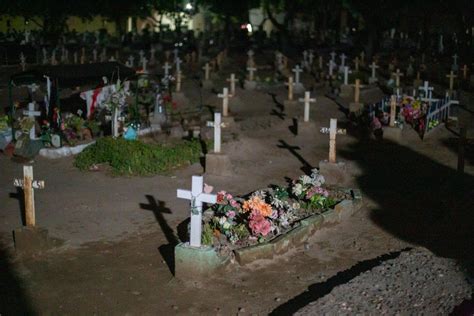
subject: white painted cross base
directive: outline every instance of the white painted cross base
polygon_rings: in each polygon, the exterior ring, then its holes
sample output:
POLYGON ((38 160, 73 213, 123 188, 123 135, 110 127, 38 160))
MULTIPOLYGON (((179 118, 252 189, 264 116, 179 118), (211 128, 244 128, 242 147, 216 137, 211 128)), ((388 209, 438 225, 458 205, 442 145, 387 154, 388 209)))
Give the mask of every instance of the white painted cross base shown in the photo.
POLYGON ((210 175, 221 176, 233 176, 233 170, 231 162, 229 157, 227 154, 212 152, 207 154, 206 153, 205 168, 205 173, 210 175))
POLYGON ((203 185, 204 185, 202 176, 192 176, 192 187, 191 191, 179 189, 177 191, 177 196, 178 198, 190 200, 191 219, 190 242, 190 247, 201 247, 202 223, 202 219, 203 203, 215 204, 217 200, 217 196, 212 194, 204 193, 203 190, 203 185))
POLYGON ((244 89, 247 90, 255 90, 257 87, 257 82, 252 80, 253 81, 247 80, 245 80, 244 83, 244 89))

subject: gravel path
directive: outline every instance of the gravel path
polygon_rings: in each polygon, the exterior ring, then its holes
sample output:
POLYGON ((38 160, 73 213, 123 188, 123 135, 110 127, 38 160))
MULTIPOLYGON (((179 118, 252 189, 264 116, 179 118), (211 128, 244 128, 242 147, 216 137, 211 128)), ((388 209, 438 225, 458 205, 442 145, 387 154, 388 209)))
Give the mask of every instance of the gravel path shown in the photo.
POLYGON ((466 276, 454 260, 437 257, 426 249, 414 249, 409 251, 401 253, 399 257, 386 261, 369 271, 363 273, 353 279, 349 282, 335 287, 329 294, 299 310, 295 315, 352 315, 356 314, 371 315, 380 314, 447 315, 465 299, 470 298, 473 289, 466 280, 466 276))

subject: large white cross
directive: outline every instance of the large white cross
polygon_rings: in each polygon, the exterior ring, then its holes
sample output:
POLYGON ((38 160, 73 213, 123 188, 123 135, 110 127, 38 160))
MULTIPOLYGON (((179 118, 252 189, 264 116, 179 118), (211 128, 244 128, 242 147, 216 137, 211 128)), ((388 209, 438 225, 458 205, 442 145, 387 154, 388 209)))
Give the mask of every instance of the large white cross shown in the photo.
POLYGON ((41 114, 41 112, 37 111, 35 111, 35 104, 34 102, 30 102, 28 106, 28 110, 23 111, 23 114, 28 116, 33 122, 33 125, 31 129, 30 130, 30 139, 32 140, 36 139, 36 132, 35 127, 36 123, 35 121, 35 117, 39 117, 41 114))
POLYGON ((397 68, 397 71, 391 74, 395 76, 396 82, 395 86, 398 87, 400 86, 400 77, 404 76, 404 74, 399 71, 401 70, 397 68))
POLYGON ((210 68, 209 63, 206 63, 204 67, 203 68, 204 72, 205 70, 205 80, 209 80, 210 70, 210 68))
POLYGON ((33 180, 33 166, 23 166, 23 179, 14 179, 14 186, 22 188, 24 193, 25 216, 26 226, 31 227, 35 227, 35 212, 34 193, 34 189, 43 189, 45 185, 43 181, 33 180))
POLYGON ((226 126, 222 123, 221 118, 221 113, 215 111, 214 116, 214 121, 208 121, 207 124, 208 127, 213 127, 214 129, 214 153, 220 153, 221 151, 221 128, 226 126))
POLYGON ((230 82, 230 92, 233 96, 235 94, 235 90, 236 82, 237 81, 235 77, 235 74, 233 73, 229 76, 231 77, 227 79, 227 82, 230 82))
POLYGON ((347 130, 343 129, 338 129, 337 126, 337 119, 331 118, 330 121, 330 128, 325 127, 321 128, 320 132, 325 134, 329 134, 330 138, 329 147, 329 162, 332 163, 336 163, 336 135, 339 134, 345 135, 347 130))
POLYGON ((190 240, 190 247, 201 247, 202 223, 202 211, 203 203, 215 204, 217 201, 217 196, 212 194, 204 193, 203 190, 203 176, 192 176, 192 187, 191 191, 179 189, 177 191, 177 196, 178 198, 190 200, 191 219, 190 240))
POLYGON ((344 66, 344 85, 348 85, 348 77, 351 72, 352 74, 352 71, 350 71, 348 66, 344 66))
POLYGON ((254 67, 248 67, 247 70, 249 73, 249 81, 254 81, 254 73, 257 69, 254 67))
POLYGON ((303 69, 301 69, 299 65, 296 65, 292 70, 295 74, 295 84, 299 84, 300 82, 300 73, 304 72, 303 71, 303 69))
POLYGON ((380 67, 379 66, 378 67, 374 61, 373 61, 370 66, 369 68, 371 68, 371 79, 376 79, 376 69, 380 67))
POLYGON ((223 110, 222 112, 224 117, 227 117, 228 115, 228 107, 229 97, 231 97, 233 96, 228 93, 228 88, 226 87, 223 88, 223 92, 222 94, 218 94, 218 97, 223 99, 223 110))
POLYGON ((310 98, 310 91, 306 91, 305 93, 305 97, 299 99, 299 102, 304 102, 304 122, 309 122, 310 107, 310 103, 312 103, 316 102, 316 99, 314 98, 310 98))

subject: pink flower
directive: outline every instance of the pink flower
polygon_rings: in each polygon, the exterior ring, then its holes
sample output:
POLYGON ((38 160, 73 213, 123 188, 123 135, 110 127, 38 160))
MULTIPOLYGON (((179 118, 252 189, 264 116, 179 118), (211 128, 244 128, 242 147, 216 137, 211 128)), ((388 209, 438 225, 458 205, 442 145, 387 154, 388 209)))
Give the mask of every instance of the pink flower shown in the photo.
POLYGON ((230 205, 235 208, 239 208, 240 206, 238 202, 234 200, 230 200, 230 205))
POLYGON ((234 211, 231 211, 227 212, 227 217, 232 219, 233 218, 237 215, 236 214, 234 211))
POLYGON ((226 196, 227 200, 232 200, 233 198, 234 197, 230 194, 228 192, 226 196))
POLYGON ((259 235, 266 236, 271 230, 271 224, 265 217, 261 215, 256 213, 252 213, 250 218, 249 225, 250 229, 252 230, 252 234, 255 236, 261 234, 259 235))

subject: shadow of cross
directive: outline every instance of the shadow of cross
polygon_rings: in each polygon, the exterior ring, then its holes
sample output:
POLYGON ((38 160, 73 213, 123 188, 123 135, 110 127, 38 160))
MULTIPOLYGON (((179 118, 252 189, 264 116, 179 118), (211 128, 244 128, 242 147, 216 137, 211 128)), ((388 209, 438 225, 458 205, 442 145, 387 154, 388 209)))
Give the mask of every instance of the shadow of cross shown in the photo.
POLYGON ((300 147, 296 146, 292 146, 287 143, 283 140, 280 139, 279 142, 281 144, 276 146, 280 148, 286 149, 300 161, 303 165, 301 169, 304 173, 309 174, 310 174, 312 169, 315 169, 296 151, 301 149, 300 147))
POLYGON ((275 116, 276 116, 282 120, 284 120, 286 116, 286 114, 282 112, 278 112, 276 109, 272 109, 271 113, 269 114, 275 116))
POLYGON ((147 198, 149 204, 140 203, 140 208, 146 210, 152 211, 169 244, 173 246, 178 245, 179 241, 175 234, 173 230, 168 224, 166 220, 163 215, 164 213, 171 214, 170 209, 165 206, 165 202, 161 201, 157 201, 152 195, 146 195, 146 200, 147 198))

